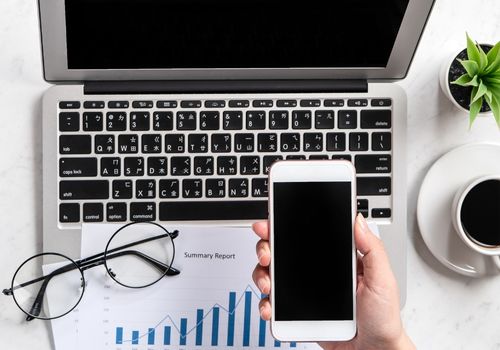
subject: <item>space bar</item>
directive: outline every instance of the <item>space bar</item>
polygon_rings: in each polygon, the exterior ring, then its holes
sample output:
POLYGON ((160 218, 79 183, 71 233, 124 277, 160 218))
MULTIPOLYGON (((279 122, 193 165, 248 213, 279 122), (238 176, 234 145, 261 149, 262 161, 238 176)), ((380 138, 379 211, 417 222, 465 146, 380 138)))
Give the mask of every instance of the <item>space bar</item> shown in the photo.
POLYGON ((259 200, 261 201, 194 201, 172 202, 164 202, 160 203, 159 212, 160 221, 177 221, 212 220, 252 220, 267 219, 268 213, 268 206, 267 201, 259 200))

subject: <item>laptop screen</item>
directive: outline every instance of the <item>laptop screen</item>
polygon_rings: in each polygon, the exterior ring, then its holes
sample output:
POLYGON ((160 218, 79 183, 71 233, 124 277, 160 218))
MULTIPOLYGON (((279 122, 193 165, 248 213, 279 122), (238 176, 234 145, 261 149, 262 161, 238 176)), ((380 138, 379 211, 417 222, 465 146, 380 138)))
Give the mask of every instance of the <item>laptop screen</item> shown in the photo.
POLYGON ((69 69, 157 69, 180 68, 257 68, 386 67, 409 0, 309 0, 299 4, 282 0, 65 0, 67 55, 69 69))

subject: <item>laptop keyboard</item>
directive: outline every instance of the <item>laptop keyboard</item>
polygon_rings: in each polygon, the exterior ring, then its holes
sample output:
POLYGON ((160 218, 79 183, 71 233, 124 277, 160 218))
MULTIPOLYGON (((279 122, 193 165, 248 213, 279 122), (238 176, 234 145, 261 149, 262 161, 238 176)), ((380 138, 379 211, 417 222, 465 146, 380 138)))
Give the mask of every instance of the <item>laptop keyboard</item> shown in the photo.
POLYGON ((105 98, 81 101, 60 101, 58 111, 58 175, 59 221, 63 226, 89 222, 119 222, 149 220, 170 221, 203 220, 252 220, 267 217, 268 171, 274 161, 286 159, 342 159, 352 161, 357 171, 358 209, 362 214, 375 220, 391 218, 392 128, 392 102, 390 98, 342 99, 309 98, 305 99, 280 99, 266 96, 266 98, 193 100, 112 100, 105 98))

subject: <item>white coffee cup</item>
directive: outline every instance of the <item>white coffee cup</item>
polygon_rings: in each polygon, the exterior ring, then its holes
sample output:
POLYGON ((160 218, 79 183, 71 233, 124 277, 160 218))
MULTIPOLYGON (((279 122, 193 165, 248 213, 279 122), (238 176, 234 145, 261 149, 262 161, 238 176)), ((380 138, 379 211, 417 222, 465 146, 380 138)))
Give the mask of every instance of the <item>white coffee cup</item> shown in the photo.
MULTIPOLYGON (((473 250, 486 256, 491 256, 496 266, 500 269, 500 245, 490 246, 477 241, 472 237, 466 233, 462 224, 461 215, 462 207, 465 199, 472 189, 476 187, 479 184, 489 180, 496 180, 500 182, 500 174, 489 175, 478 178, 462 187, 458 190, 454 198, 452 206, 452 221, 456 231, 464 243, 473 250)), ((497 214, 499 215, 492 219, 500 220, 500 213, 497 214)))

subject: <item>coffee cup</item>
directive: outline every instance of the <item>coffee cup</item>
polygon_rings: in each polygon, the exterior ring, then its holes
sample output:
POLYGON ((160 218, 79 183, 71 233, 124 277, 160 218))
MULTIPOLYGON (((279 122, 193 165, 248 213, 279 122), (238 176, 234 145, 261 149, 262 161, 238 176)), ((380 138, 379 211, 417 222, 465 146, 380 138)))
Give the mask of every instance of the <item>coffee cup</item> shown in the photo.
POLYGON ((500 174, 489 175, 478 178, 459 189, 455 196, 452 207, 452 221, 457 233, 464 243, 473 250, 486 256, 491 256, 496 266, 500 269, 500 174))

